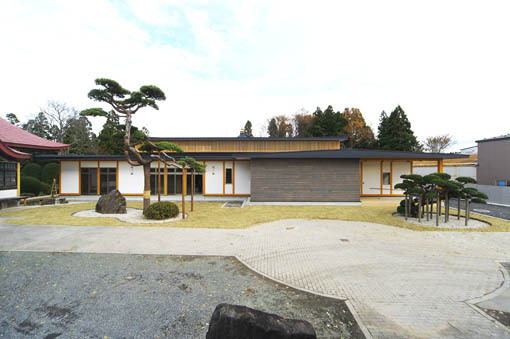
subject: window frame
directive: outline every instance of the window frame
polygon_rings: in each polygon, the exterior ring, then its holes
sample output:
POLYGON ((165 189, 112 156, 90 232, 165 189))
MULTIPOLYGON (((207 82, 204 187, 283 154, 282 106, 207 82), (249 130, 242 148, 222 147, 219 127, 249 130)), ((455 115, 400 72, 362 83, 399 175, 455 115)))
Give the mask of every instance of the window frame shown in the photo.
POLYGON ((12 162, 0 161, 0 174, 1 178, 0 186, 0 190, 6 190, 17 189, 18 183, 18 163, 12 162), (12 180, 8 180, 8 174, 10 174, 9 179, 12 180), (11 179, 14 178, 14 180, 11 179))

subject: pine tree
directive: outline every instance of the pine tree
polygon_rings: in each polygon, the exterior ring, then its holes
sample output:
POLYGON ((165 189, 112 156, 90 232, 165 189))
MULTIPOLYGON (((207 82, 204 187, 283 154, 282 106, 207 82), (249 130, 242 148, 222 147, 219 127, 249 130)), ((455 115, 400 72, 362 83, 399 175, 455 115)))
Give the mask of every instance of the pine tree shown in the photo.
POLYGON ((277 137, 278 135, 278 128, 275 117, 274 119, 273 117, 269 122, 267 130, 268 132, 269 137, 277 137))
POLYGON ((252 125, 251 121, 248 120, 245 125, 244 128, 244 134, 248 137, 253 137, 252 129, 252 125))
POLYGON ((314 137, 336 136, 340 136, 344 134, 344 129, 347 123, 342 113, 334 111, 331 105, 323 112, 319 106, 313 114, 313 118, 312 125, 310 129, 310 135, 314 137))
POLYGON ((408 119, 403 109, 398 105, 392 113, 391 113, 389 117, 383 112, 380 118, 380 124, 378 130, 378 142, 379 148, 388 150, 407 151, 413 152, 414 151, 421 151, 422 147, 417 140, 411 128, 411 124, 408 119))

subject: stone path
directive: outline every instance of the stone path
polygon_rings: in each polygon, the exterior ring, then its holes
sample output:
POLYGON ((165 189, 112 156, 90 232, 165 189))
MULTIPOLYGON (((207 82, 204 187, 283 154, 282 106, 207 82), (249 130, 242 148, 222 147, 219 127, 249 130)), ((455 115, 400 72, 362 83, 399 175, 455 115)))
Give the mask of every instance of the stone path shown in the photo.
POLYGON ((251 268, 274 279, 301 289, 348 300, 353 310, 359 317, 367 335, 379 338, 510 338, 510 331, 486 315, 469 302, 505 288, 503 269, 499 262, 507 262, 510 258, 510 233, 418 232, 376 224, 357 222, 316 220, 286 220, 261 225, 245 230, 188 229, 177 228, 24 226, 0 225, 0 250, 55 251, 106 253, 128 253, 202 255, 234 255, 251 268))

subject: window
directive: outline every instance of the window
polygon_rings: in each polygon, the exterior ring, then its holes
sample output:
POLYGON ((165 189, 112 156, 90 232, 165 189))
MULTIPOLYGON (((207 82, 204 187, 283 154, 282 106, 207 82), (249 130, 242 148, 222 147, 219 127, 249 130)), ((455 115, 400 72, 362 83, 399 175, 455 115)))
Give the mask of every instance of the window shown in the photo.
POLYGON ((100 168, 100 194, 103 195, 108 193, 116 189, 116 183, 117 177, 116 168, 100 168))
POLYGON ((390 172, 383 172, 382 181, 383 179, 383 185, 390 185, 390 172))
POLYGON ((97 195, 97 168, 81 168, 81 194, 84 195, 97 195))
POLYGON ((0 190, 11 189, 16 189, 17 187, 17 163, 4 162, 0 162, 0 190))
POLYGON ((225 177, 225 184, 232 184, 232 168, 226 168, 225 177))

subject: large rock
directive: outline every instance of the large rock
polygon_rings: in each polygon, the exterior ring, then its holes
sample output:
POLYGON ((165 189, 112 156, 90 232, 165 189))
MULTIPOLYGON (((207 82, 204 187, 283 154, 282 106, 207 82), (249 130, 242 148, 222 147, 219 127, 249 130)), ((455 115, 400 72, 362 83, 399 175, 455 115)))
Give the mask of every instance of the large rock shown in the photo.
POLYGON ((274 314, 270 314, 243 306, 226 304, 219 304, 214 311, 212 316, 207 334, 206 339, 304 339, 316 339, 316 334, 313 327, 309 322, 302 320, 286 319, 274 314))
POLYGON ((97 203, 95 208, 96 212, 104 214, 127 214, 126 207, 126 199, 118 190, 114 190, 109 193, 100 197, 97 203))

